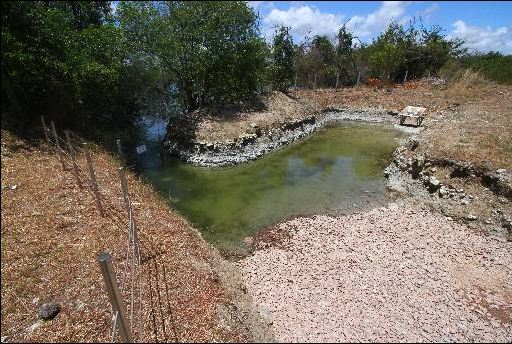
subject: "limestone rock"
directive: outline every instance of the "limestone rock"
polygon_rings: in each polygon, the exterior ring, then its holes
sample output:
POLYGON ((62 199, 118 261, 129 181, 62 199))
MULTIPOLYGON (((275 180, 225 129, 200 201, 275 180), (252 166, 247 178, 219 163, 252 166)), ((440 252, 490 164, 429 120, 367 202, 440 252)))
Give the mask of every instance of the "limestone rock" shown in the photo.
POLYGON ((429 187, 432 192, 434 192, 438 190, 441 186, 440 182, 433 176, 432 175, 429 179, 429 187))

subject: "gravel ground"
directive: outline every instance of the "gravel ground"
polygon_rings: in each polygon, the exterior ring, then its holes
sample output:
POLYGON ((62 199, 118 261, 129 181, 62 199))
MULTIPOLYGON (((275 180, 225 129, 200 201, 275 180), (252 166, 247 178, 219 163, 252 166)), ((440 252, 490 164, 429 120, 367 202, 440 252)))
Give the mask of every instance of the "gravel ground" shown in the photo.
POLYGON ((258 309, 271 326, 277 341, 289 342, 314 341, 320 342, 359 341, 398 341, 402 342, 461 341, 512 342, 512 243, 499 238, 484 236, 428 210, 411 206, 398 206, 393 204, 386 208, 378 208, 366 213, 341 217, 317 216, 310 218, 296 218, 271 229, 290 233, 278 247, 274 245, 256 251, 238 264, 242 271, 244 282, 258 309))

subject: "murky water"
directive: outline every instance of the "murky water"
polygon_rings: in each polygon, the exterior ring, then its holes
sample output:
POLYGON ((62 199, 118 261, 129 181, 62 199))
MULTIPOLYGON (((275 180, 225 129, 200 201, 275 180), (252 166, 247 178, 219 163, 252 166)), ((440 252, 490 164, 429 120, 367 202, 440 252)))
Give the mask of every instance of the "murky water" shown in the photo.
POLYGON ((173 159, 162 164, 154 150, 156 144, 148 145, 149 151, 139 155, 138 166, 141 171, 170 202, 174 208, 187 217, 202 232, 204 237, 211 242, 226 246, 238 245, 245 236, 265 226, 294 215, 337 212, 361 204, 382 199, 384 194, 383 170, 389 163, 400 133, 385 126, 360 124, 348 124, 325 128, 307 138, 250 163, 226 168, 202 168, 189 165, 173 159))

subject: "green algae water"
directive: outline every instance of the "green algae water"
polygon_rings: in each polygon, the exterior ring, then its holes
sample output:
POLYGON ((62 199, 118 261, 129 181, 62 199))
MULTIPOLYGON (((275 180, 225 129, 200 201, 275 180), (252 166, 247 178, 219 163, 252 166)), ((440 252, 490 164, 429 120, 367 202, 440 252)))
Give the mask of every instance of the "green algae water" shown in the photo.
POLYGON ((173 208, 188 218, 193 225, 201 231, 206 240, 226 247, 239 245, 245 237, 266 226, 292 216, 325 213, 335 213, 358 205, 383 199, 384 193, 383 170, 390 162, 393 151, 398 145, 399 132, 386 126, 365 124, 348 124, 324 128, 308 137, 251 162, 231 167, 217 168, 205 168, 193 166, 173 159, 160 163, 150 151, 139 158, 138 165, 140 171, 169 201, 173 208))

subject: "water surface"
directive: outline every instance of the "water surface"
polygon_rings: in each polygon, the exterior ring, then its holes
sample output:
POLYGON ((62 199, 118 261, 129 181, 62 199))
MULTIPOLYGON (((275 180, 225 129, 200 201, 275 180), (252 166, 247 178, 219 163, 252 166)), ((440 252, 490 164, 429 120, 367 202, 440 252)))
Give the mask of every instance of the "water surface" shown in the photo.
POLYGON ((400 133, 385 126, 365 124, 348 124, 325 128, 305 139, 269 154, 255 161, 233 167, 217 168, 202 168, 183 163, 173 158, 162 164, 155 152, 157 144, 147 144, 149 151, 138 156, 138 168, 170 202, 172 206, 191 221, 195 227, 202 231, 204 237, 211 242, 223 245, 238 245, 244 237, 265 226, 294 215, 305 214, 330 213, 349 208, 361 203, 382 199, 384 194, 383 170, 389 163, 400 133))

